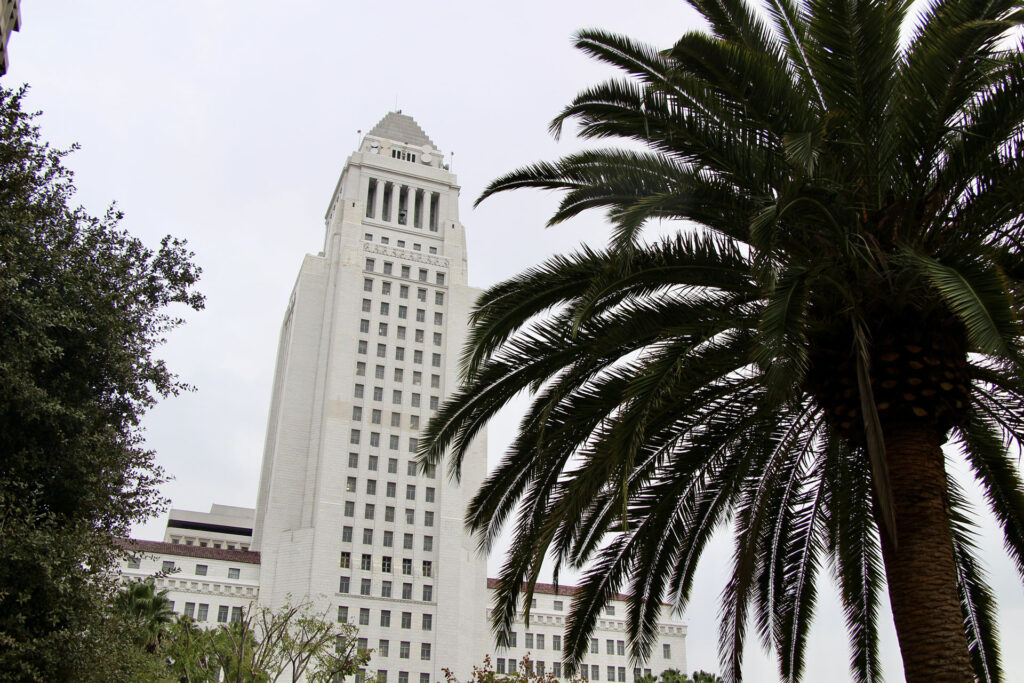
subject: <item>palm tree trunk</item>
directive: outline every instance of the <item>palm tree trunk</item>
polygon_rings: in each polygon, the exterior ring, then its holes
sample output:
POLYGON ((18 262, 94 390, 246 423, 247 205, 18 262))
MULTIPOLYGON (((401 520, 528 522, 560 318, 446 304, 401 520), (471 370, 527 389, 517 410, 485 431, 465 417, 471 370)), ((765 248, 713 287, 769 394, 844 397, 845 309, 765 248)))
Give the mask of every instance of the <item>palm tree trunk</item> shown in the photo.
POLYGON ((907 683, 974 682, 970 656, 956 584, 956 573, 950 528, 946 477, 940 437, 935 428, 923 427, 897 428, 884 436, 893 494, 896 524, 896 548, 885 538, 882 545, 891 605, 907 683))

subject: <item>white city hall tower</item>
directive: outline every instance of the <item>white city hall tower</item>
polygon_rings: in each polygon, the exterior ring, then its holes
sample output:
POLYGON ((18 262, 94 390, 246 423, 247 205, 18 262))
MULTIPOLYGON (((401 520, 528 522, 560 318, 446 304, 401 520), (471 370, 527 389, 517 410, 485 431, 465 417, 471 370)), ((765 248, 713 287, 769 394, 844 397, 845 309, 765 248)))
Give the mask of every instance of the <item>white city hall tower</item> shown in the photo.
POLYGON ((304 259, 285 314, 281 331, 251 547, 260 553, 259 602, 273 607, 308 596, 357 627, 366 647, 375 649, 370 670, 396 683, 431 683, 443 679, 442 666, 466 677, 488 648, 486 560, 464 528, 464 512, 486 473, 486 436, 480 436, 463 465, 461 484, 455 484, 441 471, 420 472, 414 462, 421 431, 446 394, 456 387, 459 356, 466 337, 468 312, 478 292, 467 285, 465 230, 458 217, 458 186, 435 145, 411 117, 392 111, 371 130, 345 164, 327 212, 323 251, 304 259))
MULTIPOLYGON (((447 393, 456 389, 458 364, 468 329, 468 313, 479 292, 467 286, 465 231, 458 218, 458 187, 440 152, 412 118, 395 111, 384 116, 347 160, 328 207, 323 251, 305 257, 286 310, 281 331, 256 510, 214 504, 208 512, 172 509, 163 542, 126 539, 121 571, 125 581, 152 578, 157 588, 167 590, 172 609, 208 629, 241 620, 254 605, 276 607, 309 599, 331 618, 357 625, 360 648, 373 650, 370 662, 354 683, 439 683, 446 668, 465 681, 488 654, 498 674, 513 673, 521 666, 562 678, 562 639, 574 587, 536 584, 529 623, 517 618, 506 647, 496 648, 489 626, 489 603, 497 583, 486 578, 486 560, 464 528, 464 513, 486 474, 486 437, 482 432, 464 460, 459 486, 438 470, 419 471, 414 462, 421 431, 447 393)), ((632 683, 670 668, 685 670, 686 625, 667 618, 658 624, 659 645, 640 667, 627 655, 626 595, 613 595, 596 622, 581 674, 592 683, 632 683)))

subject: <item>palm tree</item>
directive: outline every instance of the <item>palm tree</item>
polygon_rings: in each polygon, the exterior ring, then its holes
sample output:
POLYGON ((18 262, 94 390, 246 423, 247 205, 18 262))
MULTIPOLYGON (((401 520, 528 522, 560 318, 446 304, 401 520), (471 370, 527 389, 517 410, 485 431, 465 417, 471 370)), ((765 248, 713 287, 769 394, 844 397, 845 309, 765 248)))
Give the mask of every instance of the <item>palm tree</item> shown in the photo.
POLYGON ((768 0, 760 12, 737 0, 689 0, 709 23, 663 52, 599 30, 579 33, 576 46, 626 74, 581 92, 551 126, 556 135, 572 119, 586 138, 626 140, 626 148, 589 150, 517 170, 493 182, 482 196, 523 187, 563 192, 552 225, 592 208, 606 208, 614 230, 610 246, 554 258, 484 292, 474 310, 462 385, 430 423, 422 457, 432 463, 447 457, 455 475, 473 437, 496 411, 523 389, 534 397, 513 444, 472 501, 466 520, 487 549, 511 515, 515 527, 492 613, 499 640, 508 632, 521 603, 528 619, 531 591, 544 561, 585 571, 567 623, 564 655, 569 666, 582 661, 602 605, 620 588, 632 594, 627 618, 633 656, 642 660, 651 652, 662 597, 685 609, 700 553, 715 530, 731 520, 735 538, 734 568, 723 595, 720 652, 726 680, 739 680, 747 627, 776 652, 783 680, 800 680, 818 573, 825 562, 837 581, 848 627, 853 675, 859 681, 878 680, 878 595, 886 584, 908 681, 1000 680, 993 596, 976 558, 972 510, 960 483, 947 477, 943 444, 950 440, 962 453, 1005 535, 1006 551, 1024 574, 1024 487, 1008 448, 1024 443, 1024 377, 1021 372, 1022 214, 1024 203, 1024 54, 1006 38, 1022 19, 1018 6, 1008 1, 936 0, 915 17, 903 43, 909 3, 892 0, 768 0), (643 240, 642 227, 652 220, 681 220, 678 235, 655 243, 643 240))
POLYGON ((134 638, 137 644, 148 652, 155 652, 159 645, 161 637, 174 619, 171 601, 167 597, 167 590, 156 591, 153 580, 131 582, 119 590, 115 596, 115 606, 134 631, 134 638))

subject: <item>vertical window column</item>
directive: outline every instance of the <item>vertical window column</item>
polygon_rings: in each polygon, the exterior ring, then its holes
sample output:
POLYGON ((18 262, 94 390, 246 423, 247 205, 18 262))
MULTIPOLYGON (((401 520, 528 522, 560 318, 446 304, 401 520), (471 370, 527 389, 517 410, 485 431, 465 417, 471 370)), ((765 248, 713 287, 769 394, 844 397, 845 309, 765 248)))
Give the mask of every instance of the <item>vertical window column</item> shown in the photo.
POLYGON ((430 197, 429 218, 429 229, 434 232, 438 231, 440 212, 440 194, 436 192, 432 192, 430 197))
POLYGON ((408 212, 410 188, 405 185, 401 185, 398 191, 398 213, 397 211, 398 223, 401 225, 406 225, 408 221, 408 212))
POLYGON ((423 216, 424 190, 420 189, 415 190, 413 208, 413 226, 416 228, 423 228, 423 216))
POLYGON ((367 218, 374 218, 376 214, 376 206, 378 195, 377 188, 378 184, 376 179, 370 178, 368 181, 368 185, 365 214, 367 218))
POLYGON ((394 184, 390 182, 385 182, 383 190, 381 216, 381 220, 390 223, 393 204, 393 192, 395 188, 394 184))

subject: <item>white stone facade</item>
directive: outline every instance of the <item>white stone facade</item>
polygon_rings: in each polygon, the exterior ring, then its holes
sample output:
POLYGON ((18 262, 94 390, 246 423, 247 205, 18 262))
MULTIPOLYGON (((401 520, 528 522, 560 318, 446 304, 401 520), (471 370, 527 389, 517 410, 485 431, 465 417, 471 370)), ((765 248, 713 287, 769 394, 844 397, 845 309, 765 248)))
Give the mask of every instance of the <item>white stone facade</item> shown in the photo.
MULTIPOLYGON (((357 625, 364 646, 375 650, 369 669, 379 683, 431 683, 444 680, 443 667, 465 680, 488 652, 503 668, 528 650, 551 671, 559 657, 551 648, 565 624, 553 596, 538 594, 539 610, 517 646, 495 653, 489 628, 486 560, 464 528, 464 511, 486 475, 486 434, 481 432, 463 462, 460 485, 441 471, 418 471, 414 461, 421 429, 458 382, 458 363, 468 330, 468 316, 478 291, 468 286, 464 227, 458 219, 458 185, 435 145, 411 118, 394 111, 377 124, 347 161, 328 207, 323 251, 303 260, 282 324, 256 511, 215 505, 208 514, 173 510, 164 543, 135 548, 153 555, 125 574, 139 577, 171 560, 182 572, 159 580, 181 613, 190 603, 234 607, 236 603, 213 600, 247 597, 274 608, 289 600, 310 598, 324 611, 357 625), (238 552, 254 560, 235 583, 206 581, 189 573, 200 560, 218 574, 232 566, 202 554, 238 552)), ((606 680, 614 666, 615 680, 625 681, 629 658, 618 651, 624 639, 623 622, 608 616, 597 627, 601 650, 588 661, 590 679, 606 680), (605 641, 615 643, 612 654, 604 654, 605 641)), ((685 626, 667 623, 663 634, 673 668, 685 668, 685 626)), ((651 664, 655 674, 666 668, 658 651, 651 664)), ((611 607, 624 615, 625 604, 611 607)))
MULTIPOLYGON (((644 674, 658 676, 662 671, 673 668, 686 672, 685 642, 687 627, 678 621, 667 619, 659 625, 658 639, 647 662, 642 667, 634 668, 629 653, 626 621, 627 595, 618 595, 609 602, 596 624, 592 636, 589 651, 577 675, 590 681, 630 683, 644 674)), ((488 650, 497 673, 509 673, 516 670, 525 657, 529 658, 530 668, 540 673, 552 673, 557 677, 564 676, 561 661, 565 624, 575 587, 536 583, 529 624, 521 617, 514 627, 508 648, 498 648, 492 643, 488 650)), ((488 579, 489 594, 496 587, 496 580, 488 579)))
POLYGON ((203 547, 220 548, 231 550, 249 550, 252 542, 252 528, 255 515, 255 509, 217 504, 212 504, 210 512, 205 513, 172 508, 169 513, 169 518, 165 533, 164 541, 169 543, 203 547))
POLYGON ((331 607, 357 625, 374 655, 378 677, 401 683, 423 683, 443 679, 442 666, 467 675, 487 644, 483 628, 447 628, 439 638, 439 625, 463 624, 473 617, 482 625, 486 596, 486 561, 464 530, 462 513, 486 472, 485 435, 480 436, 463 466, 461 487, 437 471, 418 472, 414 462, 420 430, 456 384, 459 354, 466 338, 469 309, 478 293, 467 285, 465 229, 459 221, 457 179, 442 166, 442 154, 410 117, 391 112, 368 134, 347 161, 328 208, 323 252, 304 259, 282 329, 254 529, 254 548, 262 552, 261 600, 276 607, 289 596, 306 596, 331 607))
POLYGON ((212 626, 241 618, 244 610, 258 601, 260 572, 259 553, 248 551, 149 541, 131 540, 125 543, 132 556, 121 564, 122 579, 129 581, 145 580, 153 576, 156 587, 167 591, 175 612, 188 615, 204 626, 212 626))

